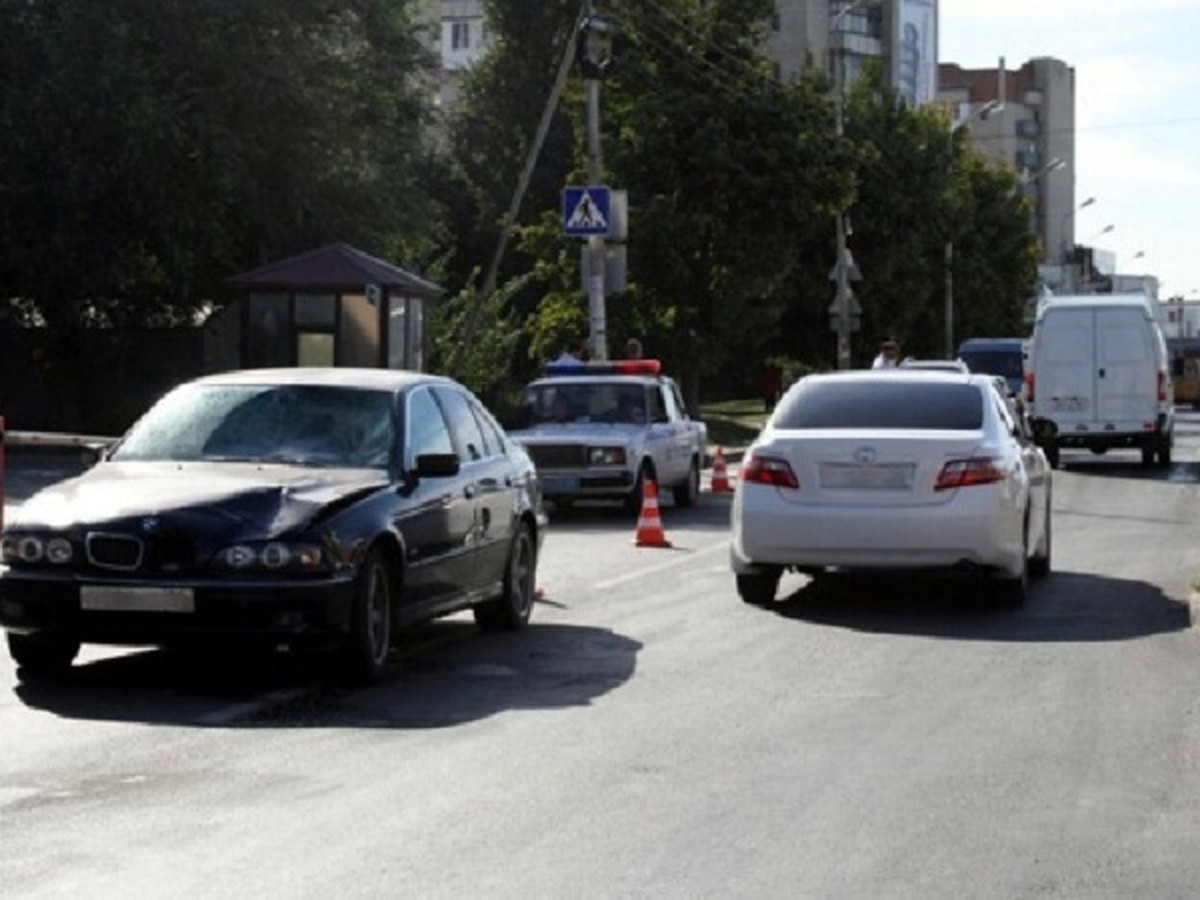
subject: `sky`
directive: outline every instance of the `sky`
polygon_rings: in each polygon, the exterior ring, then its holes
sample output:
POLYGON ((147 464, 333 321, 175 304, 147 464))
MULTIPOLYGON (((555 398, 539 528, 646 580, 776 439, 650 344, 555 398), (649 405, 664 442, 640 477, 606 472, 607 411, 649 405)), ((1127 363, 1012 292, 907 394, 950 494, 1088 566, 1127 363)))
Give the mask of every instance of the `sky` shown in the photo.
MULTIPOLYGON (((1176 296, 1200 300, 1200 0, 939 0, 939 61, 974 69, 996 67, 1001 56, 1010 71, 1037 57, 1056 57, 1075 70, 1076 159, 1073 172, 1076 205, 1094 196, 1095 202, 1075 213, 1075 242, 1115 252, 1117 273, 1154 275, 1160 281, 1159 299, 1176 296)), ((1068 168, 1045 177, 1069 177, 1068 168)))

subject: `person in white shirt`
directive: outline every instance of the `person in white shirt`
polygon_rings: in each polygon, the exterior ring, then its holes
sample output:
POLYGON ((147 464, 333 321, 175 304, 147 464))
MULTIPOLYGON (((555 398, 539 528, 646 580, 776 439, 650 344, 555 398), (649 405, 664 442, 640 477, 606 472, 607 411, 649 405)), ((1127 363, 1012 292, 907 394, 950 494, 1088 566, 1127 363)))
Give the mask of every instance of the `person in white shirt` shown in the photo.
POLYGON ((893 338, 889 337, 881 343, 879 352, 872 364, 872 369, 895 368, 898 364, 900 347, 898 342, 893 338))

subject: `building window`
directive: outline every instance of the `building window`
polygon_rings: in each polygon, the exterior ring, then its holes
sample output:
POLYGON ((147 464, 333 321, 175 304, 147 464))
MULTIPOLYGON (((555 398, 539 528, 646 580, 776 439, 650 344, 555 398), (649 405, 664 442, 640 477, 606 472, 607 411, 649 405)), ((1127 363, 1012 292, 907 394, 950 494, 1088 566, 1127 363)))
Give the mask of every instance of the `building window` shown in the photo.
POLYGON ((453 50, 465 50, 470 48, 470 26, 468 22, 454 22, 451 26, 451 45, 453 50))

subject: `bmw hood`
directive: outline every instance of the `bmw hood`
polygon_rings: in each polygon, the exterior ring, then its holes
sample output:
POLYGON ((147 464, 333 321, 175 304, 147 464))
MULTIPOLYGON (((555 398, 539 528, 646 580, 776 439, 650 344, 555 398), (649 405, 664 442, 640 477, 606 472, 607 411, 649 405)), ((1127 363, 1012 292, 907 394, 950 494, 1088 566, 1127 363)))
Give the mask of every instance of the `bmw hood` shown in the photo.
POLYGON ((117 463, 105 462, 78 476, 43 489, 23 504, 13 520, 12 527, 87 528, 139 518, 158 526, 221 534, 227 540, 271 539, 307 526, 323 512, 388 485, 387 475, 375 469, 314 469, 310 467, 240 463, 137 462, 117 463))

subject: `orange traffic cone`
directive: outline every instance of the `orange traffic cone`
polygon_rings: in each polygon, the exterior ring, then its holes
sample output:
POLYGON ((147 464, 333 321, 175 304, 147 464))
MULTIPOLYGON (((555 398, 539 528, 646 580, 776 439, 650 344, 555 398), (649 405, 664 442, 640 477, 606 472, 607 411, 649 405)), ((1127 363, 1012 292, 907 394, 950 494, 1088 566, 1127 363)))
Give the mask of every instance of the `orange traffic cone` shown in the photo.
POLYGON ((635 542, 636 546, 657 547, 672 547, 670 541, 666 538, 659 512, 657 488, 654 479, 647 478, 644 483, 643 490, 643 502, 638 521, 635 542))
POLYGON ((724 457, 722 448, 718 447, 714 460, 711 479, 711 491, 715 493, 732 492, 733 490, 727 474, 726 462, 724 457))

